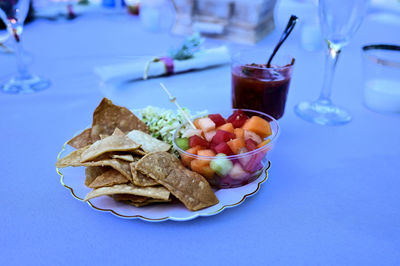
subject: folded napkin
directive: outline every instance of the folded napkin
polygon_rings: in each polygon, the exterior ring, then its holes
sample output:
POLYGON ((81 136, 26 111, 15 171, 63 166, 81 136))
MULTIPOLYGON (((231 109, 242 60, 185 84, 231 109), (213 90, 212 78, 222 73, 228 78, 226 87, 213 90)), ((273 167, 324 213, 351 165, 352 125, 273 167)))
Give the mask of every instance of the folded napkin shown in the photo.
POLYGON ((134 61, 120 64, 96 67, 95 69, 95 73, 100 76, 104 82, 122 82, 131 80, 144 79, 183 72, 191 70, 202 69, 209 67, 225 64, 230 62, 230 56, 227 47, 223 46, 215 48, 201 50, 195 53, 192 58, 184 60, 175 60, 169 57, 164 57, 149 59, 138 59, 134 61))
POLYGON ((62 19, 66 19, 70 20, 82 15, 91 13, 95 14, 102 13, 110 13, 114 11, 102 7, 99 3, 92 3, 85 4, 80 2, 68 1, 54 1, 36 0, 34 6, 35 12, 34 14, 35 18, 40 19, 55 20, 62 19))

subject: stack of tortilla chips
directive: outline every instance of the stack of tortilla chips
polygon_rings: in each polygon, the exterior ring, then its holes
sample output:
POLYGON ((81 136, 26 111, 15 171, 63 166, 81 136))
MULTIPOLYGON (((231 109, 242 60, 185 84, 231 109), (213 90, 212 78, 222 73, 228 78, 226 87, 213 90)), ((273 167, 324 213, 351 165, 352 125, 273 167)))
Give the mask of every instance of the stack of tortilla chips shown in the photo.
POLYGON ((108 195, 115 199, 138 207, 157 202, 170 202, 174 196, 181 201, 188 209, 194 211, 217 204, 218 200, 207 181, 200 175, 184 167, 176 156, 168 152, 170 145, 150 136, 148 128, 144 123, 125 107, 116 106, 109 100, 104 98, 94 112, 92 127, 83 131, 67 143, 77 149, 61 159, 55 165, 60 168, 70 166, 86 166, 85 172, 86 176, 85 185, 94 189, 84 197, 86 201, 96 197, 108 195))

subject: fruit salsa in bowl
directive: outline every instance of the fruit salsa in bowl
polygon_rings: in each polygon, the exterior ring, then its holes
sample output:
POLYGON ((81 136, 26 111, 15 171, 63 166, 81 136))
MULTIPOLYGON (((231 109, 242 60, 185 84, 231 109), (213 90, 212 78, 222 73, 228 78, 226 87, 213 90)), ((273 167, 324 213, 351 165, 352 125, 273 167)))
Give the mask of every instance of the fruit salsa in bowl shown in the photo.
POLYGON ((182 125, 174 132, 173 142, 174 148, 178 151, 182 163, 188 168, 204 176, 211 185, 215 188, 231 188, 245 185, 257 179, 263 172, 268 164, 268 154, 277 139, 279 132, 279 126, 276 120, 271 116, 261 112, 247 109, 233 109, 226 112, 211 114, 194 119, 192 125, 188 123, 182 125))

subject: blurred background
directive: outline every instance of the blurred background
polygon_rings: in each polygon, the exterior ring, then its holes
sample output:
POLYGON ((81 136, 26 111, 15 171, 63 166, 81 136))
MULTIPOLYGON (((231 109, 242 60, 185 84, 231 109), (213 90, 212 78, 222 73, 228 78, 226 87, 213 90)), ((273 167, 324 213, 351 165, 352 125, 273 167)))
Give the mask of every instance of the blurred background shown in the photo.
MULTIPOLYGON (((25 27, 23 42, 23 61, 36 73, 43 73, 55 85, 65 86, 64 80, 71 82, 83 82, 79 77, 85 77, 84 82, 90 82, 90 88, 99 87, 99 80, 93 70, 99 66, 123 63, 139 56, 155 57, 169 55, 170 51, 181 46, 186 37, 196 33, 206 40, 203 47, 227 46, 230 55, 242 49, 256 47, 264 49, 266 58, 279 39, 291 14, 295 15, 299 18, 296 28, 281 49, 282 54, 286 53, 295 58, 298 63, 293 75, 293 84, 305 84, 313 78, 312 86, 300 90, 290 89, 288 103, 293 106, 290 99, 299 98, 311 98, 317 95, 323 81, 323 61, 326 50, 326 44, 319 24, 318 0, 121 0, 31 0, 25 24, 30 25, 25 27), (62 64, 67 70, 54 71, 54 64, 62 64)), ((370 44, 396 44, 398 38, 395 32, 400 32, 400 0, 371 0, 360 28, 344 52, 338 68, 338 78, 347 84, 351 76, 339 73, 345 71, 343 65, 354 66, 353 81, 355 85, 353 101, 347 102, 348 98, 342 99, 348 107, 363 100, 363 83, 366 79, 361 77, 361 67, 368 64, 362 62, 361 53, 362 46, 370 44)), ((0 78, 4 79, 15 73, 14 41, 4 23, 0 19, 0 78)), ((100 86, 102 93, 116 100, 121 104, 129 104, 127 90, 120 87, 116 90, 108 87, 100 86)), ((230 80, 229 70, 225 70, 224 74, 212 80, 216 86, 229 88, 230 80)), ((184 86, 185 78, 176 78, 173 83, 184 86)), ((132 87, 148 87, 149 83, 137 82, 132 87)), ((199 92, 209 84, 196 84, 199 92)), ((0 0, 2 4, 9 3, 14 0, 0 0)), ((136 95, 143 92, 145 98, 145 91, 138 89, 136 95)), ((228 98, 226 104, 230 105, 228 98)))
MULTIPOLYGON (((283 28, 290 14, 294 13, 300 18, 301 30, 301 37, 299 41, 303 48, 307 50, 315 50, 321 48, 321 35, 319 30, 317 5, 319 0, 256 0, 252 1, 238 0, 111 0, 31 0, 30 9, 26 20, 26 24, 36 19, 42 19, 51 21, 79 19, 80 16, 88 16, 99 13, 109 17, 117 13, 130 15, 139 18, 142 28, 154 32, 167 31, 175 34, 188 35, 194 32, 199 32, 206 37, 227 40, 240 43, 256 43, 264 38, 276 28, 283 28)), ((400 21, 400 0, 371 0, 367 15, 383 21, 400 21)), ((3 36, 3 43, 6 35, 4 22, 0 20, 0 32, 3 36)))

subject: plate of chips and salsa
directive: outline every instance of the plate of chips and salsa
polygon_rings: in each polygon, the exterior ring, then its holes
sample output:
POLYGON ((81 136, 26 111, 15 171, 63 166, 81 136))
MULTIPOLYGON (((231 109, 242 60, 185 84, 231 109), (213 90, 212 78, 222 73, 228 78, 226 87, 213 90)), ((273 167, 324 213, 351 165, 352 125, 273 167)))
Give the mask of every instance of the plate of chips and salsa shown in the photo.
POLYGON ((213 189, 203 176, 185 167, 174 153, 170 152, 171 145, 153 137, 149 133, 148 126, 126 108, 115 105, 109 100, 104 98, 93 114, 93 122, 91 127, 83 130, 64 145, 62 150, 58 156, 56 166, 63 186, 67 188, 76 199, 87 202, 94 209, 105 212, 109 212, 121 218, 137 218, 148 221, 162 221, 167 220, 184 221, 193 219, 197 217, 214 215, 227 208, 237 206, 259 190, 261 184, 267 180, 269 164, 265 171, 254 181, 244 186, 227 189, 213 189))

